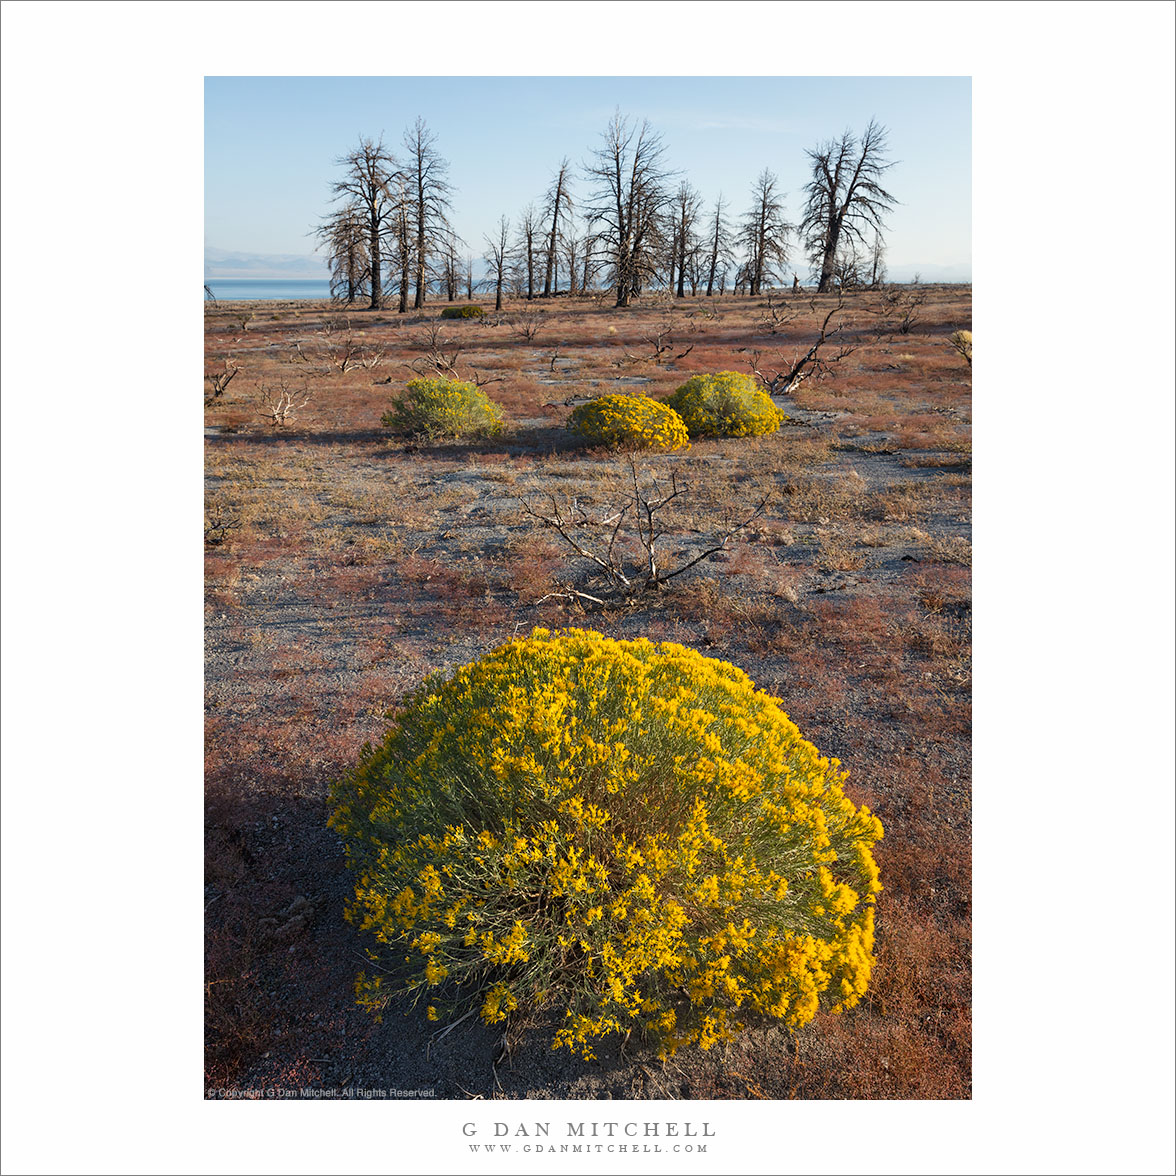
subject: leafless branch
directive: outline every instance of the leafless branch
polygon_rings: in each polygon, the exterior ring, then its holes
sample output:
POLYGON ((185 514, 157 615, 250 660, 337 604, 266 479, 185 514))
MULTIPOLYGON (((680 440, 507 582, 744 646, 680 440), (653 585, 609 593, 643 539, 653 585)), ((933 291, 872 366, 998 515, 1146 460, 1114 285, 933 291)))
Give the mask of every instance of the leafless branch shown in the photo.
POLYGON ((261 415, 273 425, 282 427, 296 411, 304 407, 310 402, 311 396, 305 384, 297 391, 290 389, 284 381, 280 381, 277 387, 262 385, 259 391, 265 411, 261 415), (296 404, 297 396, 303 396, 302 400, 296 404))
POLYGON ((574 603, 584 600, 603 606, 607 603, 600 598, 567 586, 561 591, 548 593, 536 600, 535 604, 541 604, 550 599, 566 599, 574 603))
POLYGON ((574 498, 566 515, 553 494, 547 494, 551 509, 546 513, 538 510, 526 499, 518 499, 524 511, 543 525, 553 530, 578 554, 602 569, 613 583, 631 591, 634 585, 614 555, 615 540, 620 527, 619 520, 605 557, 597 555, 578 541, 573 534, 573 530, 591 525, 587 514, 574 498))
POLYGON ((479 373, 477 369, 470 367, 470 382, 479 388, 497 382, 503 382, 506 378, 502 376, 489 376, 479 373))
POLYGON ((648 344, 652 350, 649 355, 635 355, 625 352, 625 359, 632 363, 652 362, 658 365, 684 358, 693 350, 693 344, 677 354, 670 355, 675 345, 675 334, 679 331, 681 324, 677 315, 672 308, 666 310, 654 324, 649 333, 642 336, 642 341, 648 344))
MULTIPOLYGON (((820 326, 818 336, 805 351, 796 353, 792 358, 778 357, 773 361, 771 369, 767 364, 760 368, 760 353, 753 350, 750 365, 751 371, 765 386, 771 396, 792 392, 805 380, 834 375, 833 366, 857 350, 857 346, 837 340, 850 324, 843 318, 833 321, 844 308, 843 298, 839 296, 837 303, 827 312, 820 326), (826 350, 835 342, 836 350, 826 350)), ((812 301, 810 308, 816 311, 816 304, 812 301)))
POLYGON ((782 331, 784 327, 795 321, 802 312, 798 309, 788 309, 787 305, 778 300, 774 303, 772 294, 769 292, 761 323, 767 330, 769 334, 776 334, 782 331))
POLYGON ((222 396, 234 377, 239 373, 240 369, 238 365, 231 360, 225 358, 222 372, 205 373, 205 378, 210 388, 210 394, 206 399, 206 403, 211 403, 222 396))

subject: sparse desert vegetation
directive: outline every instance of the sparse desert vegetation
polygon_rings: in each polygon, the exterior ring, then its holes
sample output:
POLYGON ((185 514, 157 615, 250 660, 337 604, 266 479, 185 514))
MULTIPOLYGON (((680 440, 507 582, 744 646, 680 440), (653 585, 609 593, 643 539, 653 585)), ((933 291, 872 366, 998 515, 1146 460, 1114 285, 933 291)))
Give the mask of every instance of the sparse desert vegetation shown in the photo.
POLYGON ((408 312, 346 310, 328 303, 206 304, 206 778, 207 1085, 222 1088, 387 1086, 432 1088, 438 1097, 799 1098, 969 1098, 970 1078, 970 371, 955 340, 971 328, 970 288, 922 286, 827 294, 638 298, 622 310, 608 296, 510 301, 442 320, 445 302, 408 312), (378 1023, 354 999, 366 941, 343 917, 355 890, 339 837, 328 828, 329 793, 427 675, 468 664, 535 628, 593 630, 608 638, 670 641, 733 664, 780 701, 807 739, 847 768, 846 796, 881 819, 874 974, 860 1003, 795 1029, 755 1016, 733 1041, 688 1045, 664 1060, 639 1040, 601 1039, 593 1061, 550 1045, 559 1028, 551 1008, 487 1026, 473 1017, 450 1031, 395 995, 378 1023), (708 439, 663 452, 595 444, 567 428, 580 405, 615 394, 665 401, 693 377, 722 371, 752 375, 785 419, 776 431, 708 439), (386 415, 412 379, 459 380, 502 412, 502 429, 455 441, 386 415), (584 553, 609 553, 619 567, 644 569, 627 587, 584 553), (800 380, 780 380, 823 339, 800 380), (649 578, 649 559, 682 575, 649 578), (568 536, 543 521, 557 505, 568 536), (668 499, 653 515, 634 506, 668 499))

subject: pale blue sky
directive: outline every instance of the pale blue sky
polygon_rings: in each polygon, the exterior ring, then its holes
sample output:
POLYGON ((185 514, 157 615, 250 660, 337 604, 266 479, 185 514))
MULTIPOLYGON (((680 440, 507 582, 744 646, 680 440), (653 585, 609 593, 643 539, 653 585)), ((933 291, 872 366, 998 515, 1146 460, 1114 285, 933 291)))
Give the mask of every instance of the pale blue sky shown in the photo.
MULTIPOLYGON (((891 157, 899 161, 889 174, 889 187, 901 203, 890 216, 888 260, 892 270, 920 266, 929 279, 937 266, 953 266, 955 278, 971 276, 971 81, 965 77, 846 78, 641 77, 208 77, 205 83, 205 240, 207 247, 249 253, 300 254, 314 249, 308 230, 327 209, 335 159, 363 137, 384 135, 387 144, 398 149, 404 129, 420 115, 436 135, 438 148, 451 165, 454 223, 476 257, 501 213, 515 220, 528 201, 538 202, 564 154, 577 166, 590 156, 615 109, 651 123, 667 143, 667 160, 700 190, 709 208, 721 190, 736 215, 748 204, 751 184, 765 166, 779 175, 790 220, 799 219, 807 162, 804 150, 876 118, 890 129, 891 157)), ((586 184, 578 181, 573 194, 583 196, 586 184)))

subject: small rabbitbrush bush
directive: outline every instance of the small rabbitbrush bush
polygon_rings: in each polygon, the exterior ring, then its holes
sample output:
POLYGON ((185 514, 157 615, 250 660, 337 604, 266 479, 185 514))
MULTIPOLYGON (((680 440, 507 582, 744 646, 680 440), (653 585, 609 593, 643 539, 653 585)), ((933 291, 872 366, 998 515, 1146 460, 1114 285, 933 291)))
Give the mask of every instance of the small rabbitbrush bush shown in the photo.
POLYGON ((877 818, 844 796, 839 761, 823 758, 771 698, 734 667, 674 644, 609 640, 594 632, 535 630, 453 674, 428 680, 408 700, 379 748, 365 747, 358 764, 332 789, 332 827, 343 837, 357 882, 348 917, 377 940, 368 953, 374 969, 356 982, 359 1002, 379 1013, 399 990, 426 1007, 428 1019, 454 1022, 476 1010, 488 1025, 552 1004, 564 1017, 552 1043, 592 1058, 594 1038, 636 1030, 657 1040, 663 1057, 692 1042, 704 1049, 734 1036, 749 1013, 778 1019, 793 1029, 811 1020, 822 1004, 837 1012, 855 1005, 866 990, 872 963, 874 899, 881 886, 871 848, 883 833, 877 818))
POLYGON ((455 319, 480 319, 484 317, 484 310, 478 305, 465 305, 458 307, 447 307, 442 310, 440 318, 448 320, 455 319))
POLYGON ((689 446, 689 435, 681 417, 671 408, 648 397, 616 394, 598 397, 575 408, 569 416, 568 430, 591 445, 657 450, 673 450, 689 446))
POLYGON ((682 417, 691 438, 757 436, 776 431, 784 421, 785 415, 760 388, 752 377, 736 372, 725 371, 720 373, 695 375, 679 387, 666 403, 682 417))
POLYGON ((967 330, 957 330, 948 337, 948 344, 971 366, 972 362, 972 332, 967 330))
POLYGON ((442 378, 419 378, 408 382, 406 393, 394 401, 392 409, 383 415, 380 422, 386 427, 432 438, 466 438, 497 435, 502 430, 502 413, 500 408, 473 383, 442 378))

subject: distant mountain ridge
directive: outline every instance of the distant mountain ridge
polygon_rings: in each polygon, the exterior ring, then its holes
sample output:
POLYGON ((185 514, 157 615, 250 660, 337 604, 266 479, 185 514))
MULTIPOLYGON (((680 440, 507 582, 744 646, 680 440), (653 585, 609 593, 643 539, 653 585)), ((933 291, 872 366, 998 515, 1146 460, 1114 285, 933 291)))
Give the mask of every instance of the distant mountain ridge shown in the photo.
MULTIPOLYGON (((325 280, 328 276, 327 266, 323 256, 312 254, 270 254, 232 251, 206 246, 204 257, 205 280, 243 278, 259 280, 272 279, 296 279, 325 280)), ((911 281, 917 273, 924 283, 971 282, 971 262, 946 264, 925 264, 901 263, 887 267, 887 277, 890 282, 903 283, 911 281)), ((806 275, 798 269, 803 281, 806 275)))
POLYGON ((972 269, 971 262, 965 263, 933 264, 902 263, 887 267, 887 279, 892 282, 901 283, 910 282, 917 274, 923 283, 970 283, 972 279, 972 269))
POLYGON ((204 280, 221 278, 284 279, 311 279, 322 280, 327 277, 327 267, 323 257, 312 254, 270 254, 232 251, 206 246, 204 253, 204 280))

